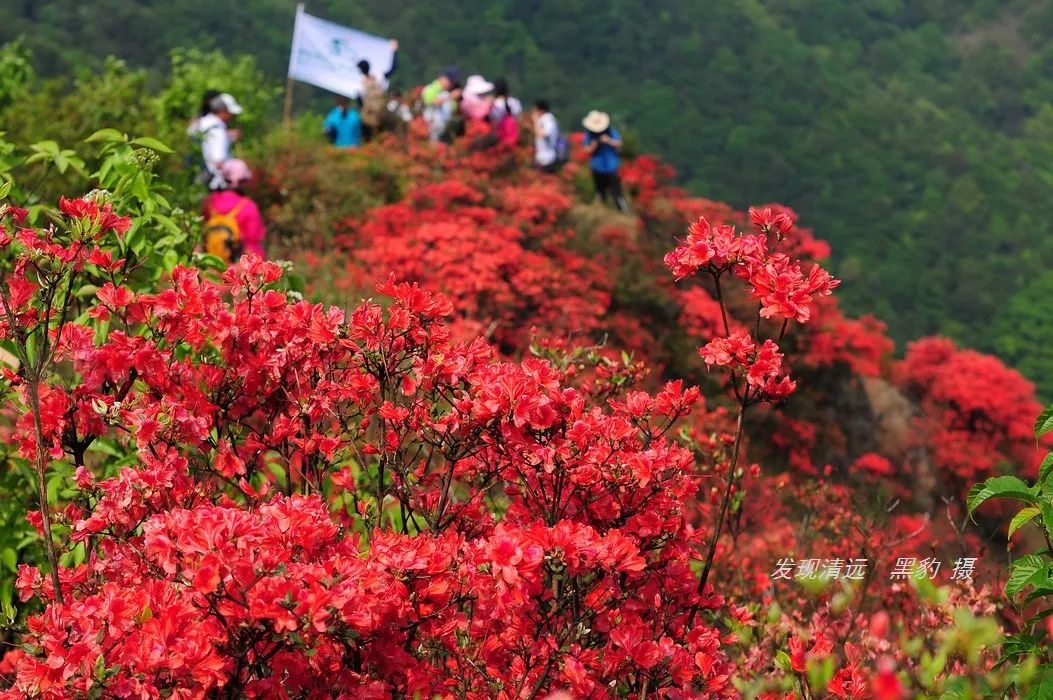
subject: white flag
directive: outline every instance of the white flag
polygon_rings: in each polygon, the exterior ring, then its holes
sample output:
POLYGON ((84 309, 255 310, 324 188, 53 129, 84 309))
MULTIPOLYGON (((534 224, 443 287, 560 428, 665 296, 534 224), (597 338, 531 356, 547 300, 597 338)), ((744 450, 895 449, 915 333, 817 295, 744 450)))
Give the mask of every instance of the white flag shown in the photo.
POLYGON ((380 77, 390 70, 394 53, 389 40, 346 27, 309 15, 303 11, 303 5, 298 5, 289 68, 289 77, 350 97, 359 97, 363 78, 356 64, 364 59, 370 63, 372 75, 380 77))

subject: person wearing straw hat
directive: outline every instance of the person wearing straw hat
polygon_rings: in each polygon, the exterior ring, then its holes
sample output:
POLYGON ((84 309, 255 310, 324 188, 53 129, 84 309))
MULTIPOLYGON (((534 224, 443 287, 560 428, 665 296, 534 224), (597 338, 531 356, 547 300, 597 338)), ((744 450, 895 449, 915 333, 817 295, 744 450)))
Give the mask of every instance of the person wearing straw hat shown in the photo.
POLYGON ((620 134, 611 126, 609 114, 592 109, 582 121, 586 134, 583 142, 587 152, 590 156, 590 167, 597 196, 605 203, 611 198, 621 212, 628 212, 628 205, 623 195, 619 176, 620 160, 619 152, 622 144, 620 134))

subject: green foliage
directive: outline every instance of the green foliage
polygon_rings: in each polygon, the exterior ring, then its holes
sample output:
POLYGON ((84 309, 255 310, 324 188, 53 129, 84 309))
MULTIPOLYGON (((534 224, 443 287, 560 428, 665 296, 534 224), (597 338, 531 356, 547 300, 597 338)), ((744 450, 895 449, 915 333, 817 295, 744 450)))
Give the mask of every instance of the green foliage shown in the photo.
POLYGON ((992 330, 994 338, 994 348, 1000 355, 1026 375, 1039 382, 1048 396, 1050 379, 1053 375, 1053 345, 1050 341, 1053 336, 1053 318, 1046 312, 1048 302, 1053 296, 1053 273, 1047 270, 1039 273, 1008 299, 1003 314, 997 319, 992 330))
POLYGON ((195 48, 177 48, 170 53, 171 66, 167 83, 156 98, 156 118, 160 134, 166 137, 184 134, 188 122, 199 114, 203 93, 212 89, 233 94, 245 110, 238 118, 238 127, 250 138, 260 134, 267 117, 275 115, 275 103, 281 90, 268 81, 251 56, 242 55, 232 59, 220 51, 205 52, 195 48))
POLYGON ((6 466, 0 473, 0 631, 16 619, 16 600, 13 584, 19 561, 36 561, 38 557, 42 558, 36 533, 25 518, 25 503, 32 502, 34 475, 32 469, 25 461, 14 459, 11 454, 13 447, 6 444, 0 447, 0 458, 6 466))
POLYGON ((134 223, 123 239, 121 253, 134 262, 143 262, 144 279, 154 283, 178 264, 188 259, 195 240, 189 232, 193 230, 197 218, 170 200, 171 189, 156 179, 155 169, 163 155, 171 154, 173 150, 153 137, 131 138, 113 129, 103 129, 90 136, 86 141, 101 144, 97 153, 98 167, 90 176, 95 188, 104 192, 116 211, 132 217, 134 223))
POLYGON ((107 127, 138 133, 155 133, 153 122, 150 117, 148 100, 144 98, 148 87, 148 76, 145 70, 132 69, 123 61, 111 57, 99 70, 81 69, 72 80, 55 79, 32 84, 18 103, 3 111, 3 122, 10 139, 18 143, 30 143, 50 139, 67 146, 82 140, 99 129, 107 127))
MULTIPOLYGON (((1028 686, 1027 698, 1046 698, 1053 685, 1053 666, 1048 659, 1049 631, 1040 624, 1053 614, 1053 486, 1046 477, 1053 461, 1053 452, 1044 460, 1037 483, 1030 485, 1015 477, 1008 476, 994 477, 974 487, 968 497, 969 515, 990 499, 1009 499, 1022 502, 1026 505, 1014 515, 1009 526, 1009 537, 1030 526, 1040 534, 1045 545, 1040 551, 1021 556, 1010 563, 1004 594, 1020 611, 1022 620, 1020 631, 1003 640, 1002 656, 997 664, 1033 669, 1036 678, 1028 686)), ((1037 440, 1053 431, 1053 406, 1041 414, 1034 425, 1037 440)))
POLYGON ((984 482, 973 487, 968 494, 967 502, 970 514, 986 501, 993 498, 1018 500, 1027 503, 1035 503, 1036 491, 1018 478, 1013 476, 999 476, 991 478, 984 482))
POLYGON ((30 62, 31 54, 22 41, 16 41, 0 48, 0 109, 9 106, 20 99, 33 79, 34 73, 30 62))
POLYGON ((331 149, 322 145, 319 140, 320 126, 315 119, 303 118, 290 131, 280 130, 272 132, 253 151, 253 162, 258 164, 251 187, 253 197, 261 208, 268 212, 268 232, 271 250, 281 257, 283 250, 294 249, 324 252, 330 248, 336 221, 338 234, 344 220, 361 214, 370 208, 400 200, 406 186, 405 174, 394 167, 380 154, 331 149))

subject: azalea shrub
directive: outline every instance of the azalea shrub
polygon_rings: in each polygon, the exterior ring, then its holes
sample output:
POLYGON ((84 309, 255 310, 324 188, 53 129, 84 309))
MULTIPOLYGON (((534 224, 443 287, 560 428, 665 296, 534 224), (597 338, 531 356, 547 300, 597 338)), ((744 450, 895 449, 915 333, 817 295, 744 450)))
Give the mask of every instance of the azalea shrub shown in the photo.
MULTIPOLYGON (((375 154, 392 177, 333 221, 332 250, 303 256, 300 273, 326 266, 330 279, 309 278, 305 297, 288 264, 246 256, 227 270, 187 251, 191 227, 169 216, 149 177, 130 200, 128 182, 27 212, 10 193, 2 209, 0 342, 5 351, 3 435, 25 541, 0 560, 10 575, 0 697, 709 698, 863 698, 1041 696, 1047 670, 1031 661, 1046 631, 999 600, 1000 554, 983 543, 999 533, 997 521, 970 526, 964 493, 972 477, 1033 468, 1033 388, 1003 366, 996 397, 979 372, 971 386, 954 385, 953 372, 995 365, 937 341, 922 341, 898 364, 879 321, 843 317, 832 294, 839 284, 821 264, 830 251, 784 207, 766 204, 744 212, 688 196, 668 184, 670 168, 645 157, 629 160, 625 176, 638 216, 615 214, 575 201, 576 161, 555 177, 515 167, 527 154, 466 144, 433 145, 411 136, 404 146, 382 141, 355 155, 354 171, 366 173, 375 154), (144 245, 149 230, 178 229, 163 245, 144 245), (970 447, 964 468, 952 445, 970 447)), ((93 137, 123 159, 147 144, 107 130, 93 137)), ((289 223, 304 204, 272 187, 273 204, 289 223)), ((277 173, 298 155, 292 147, 269 166, 277 173)), ((1023 485, 1039 511, 1039 490, 1023 485)), ((327 230, 316 218, 310 237, 327 230)))
POLYGON ((691 563, 696 535, 684 508, 699 486, 691 452, 666 434, 700 399, 699 391, 672 382, 657 393, 596 400, 617 374, 576 389, 551 362, 501 362, 485 342, 453 342, 442 319, 453 311, 449 301, 407 283, 381 285, 388 309, 367 302, 348 314, 297 300, 271 287, 282 273, 276 265, 249 256, 212 283, 189 268, 175 268, 168 289, 139 295, 122 284, 121 267, 99 243, 120 236, 132 223, 89 199, 62 203, 62 225, 43 230, 17 227, 25 212, 7 207, 12 267, 6 279, 4 335, 14 341, 24 371, 5 374, 25 412, 14 437, 42 480, 52 459, 69 463, 77 489, 59 511, 50 513, 46 493, 33 517, 49 547, 50 576, 23 564, 17 585, 21 598, 44 600, 46 610, 28 620, 22 649, 5 660, 16 672, 12 693, 149 695, 180 689, 254 695, 331 690, 364 697, 407 694, 511 697, 566 685, 585 696, 621 687, 732 694, 722 635, 702 615, 721 606, 720 595, 698 585, 691 563), (71 321, 54 294, 86 273, 110 276, 81 322, 71 321), (113 439, 135 455, 135 464, 96 469, 85 453, 97 439, 113 439), (85 549, 80 565, 60 568, 55 550, 85 549), (46 381, 47 368, 70 363, 65 381, 46 381), (91 318, 108 324, 100 335, 91 318))

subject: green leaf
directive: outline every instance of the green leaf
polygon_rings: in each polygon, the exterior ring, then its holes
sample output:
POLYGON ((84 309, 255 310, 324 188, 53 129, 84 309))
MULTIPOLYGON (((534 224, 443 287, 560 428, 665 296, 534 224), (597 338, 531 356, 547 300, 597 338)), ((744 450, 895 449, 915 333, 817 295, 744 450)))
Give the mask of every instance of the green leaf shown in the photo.
POLYGON ((1045 457, 1042 462, 1039 469, 1038 483, 1041 484, 1053 473, 1053 453, 1049 453, 1045 457))
POLYGON ((64 157, 68 158, 68 165, 81 176, 85 176, 84 167, 84 161, 77 156, 73 151, 64 151, 63 153, 64 157))
POLYGON ((14 596, 13 586, 10 581, 4 581, 0 583, 0 610, 3 614, 5 624, 9 624, 15 620, 16 612, 13 603, 14 596))
POLYGON ((138 252, 139 247, 145 242, 145 233, 141 227, 134 227, 125 235, 124 243, 127 249, 138 252))
POLYGON ((60 149, 57 142, 50 140, 45 140, 31 145, 30 148, 37 153, 54 157, 59 153, 60 149))
POLYGON ((131 141, 132 144, 139 145, 161 153, 171 153, 174 151, 165 144, 155 138, 149 137, 139 137, 131 141))
POLYGON ((1040 635, 1021 634, 1008 635, 1003 639, 1002 650, 1002 656, 997 662, 995 668, 1000 666, 1019 657, 1037 653, 1039 649, 1039 643, 1044 638, 1040 635))
POLYGON ((93 142, 100 141, 113 142, 124 141, 127 137, 115 128, 104 128, 95 132, 87 138, 86 137, 85 142, 93 142))
MULTIPOLYGON (((1031 591, 1026 597, 1024 601, 1025 605, 1029 604, 1036 600, 1043 599, 1053 596, 1053 580, 1046 578, 1039 577, 1038 581, 1032 584, 1034 586, 1031 591)), ((1048 570, 1046 573, 1048 577, 1048 570)))
POLYGON ((1010 575, 1005 586, 1005 593, 1007 597, 1013 598, 1026 586, 1035 584, 1048 577, 1047 565, 1044 559, 1037 555, 1027 555, 1015 561, 1010 566, 1010 575))
POLYGON ((0 562, 13 573, 17 573, 17 565, 18 559, 17 552, 12 548, 4 548, 0 553, 0 562))
POLYGON ((1048 534, 1053 535, 1053 503, 1048 500, 1043 500, 1040 505, 1040 510, 1042 518, 1042 524, 1048 534))
POLYGON ((1011 498, 1028 503, 1035 503, 1035 490, 1014 476, 995 476, 982 483, 972 487, 969 491, 969 496, 965 502, 969 505, 969 516, 985 502, 993 498, 1011 498))
POLYGON ((1053 674, 1048 674, 1042 678, 1038 684, 1032 686, 1025 697, 1025 700, 1048 700, 1048 698, 1053 697, 1053 674))
POLYGON ((775 662, 776 667, 784 671, 788 672, 792 670, 792 662, 790 657, 784 650, 778 650, 776 655, 775 662))
POLYGON ((1051 431, 1053 431, 1053 405, 1045 409, 1038 417, 1034 426, 1035 439, 1039 439, 1051 431))
POLYGON ((140 201, 144 201, 148 200, 150 195, 149 186, 145 179, 141 178, 136 178, 131 187, 132 194, 136 196, 140 201))
POLYGON ((0 185, 0 199, 6 198, 9 194, 11 190, 13 185, 13 181, 9 180, 0 185))
POLYGON ((1009 526, 1008 536, 1010 537, 1021 527, 1026 524, 1040 513, 1040 509, 1036 506, 1030 506, 1019 511, 1012 519, 1009 526))
POLYGON ((216 256, 208 254, 201 254, 196 261, 196 266, 202 269, 212 269, 220 271, 225 271, 228 266, 224 261, 216 256))
POLYGON ((122 450, 117 442, 103 438, 99 438, 94 441, 89 449, 93 453, 101 454, 111 457, 119 457, 127 453, 122 450))
POLYGON ((306 285, 306 281, 304 277, 297 273, 293 272, 286 276, 287 285, 290 290, 303 294, 305 293, 306 285))
POLYGON ((83 542, 79 542, 74 549, 69 552, 70 557, 73 567, 80 566, 85 561, 87 552, 83 542))

